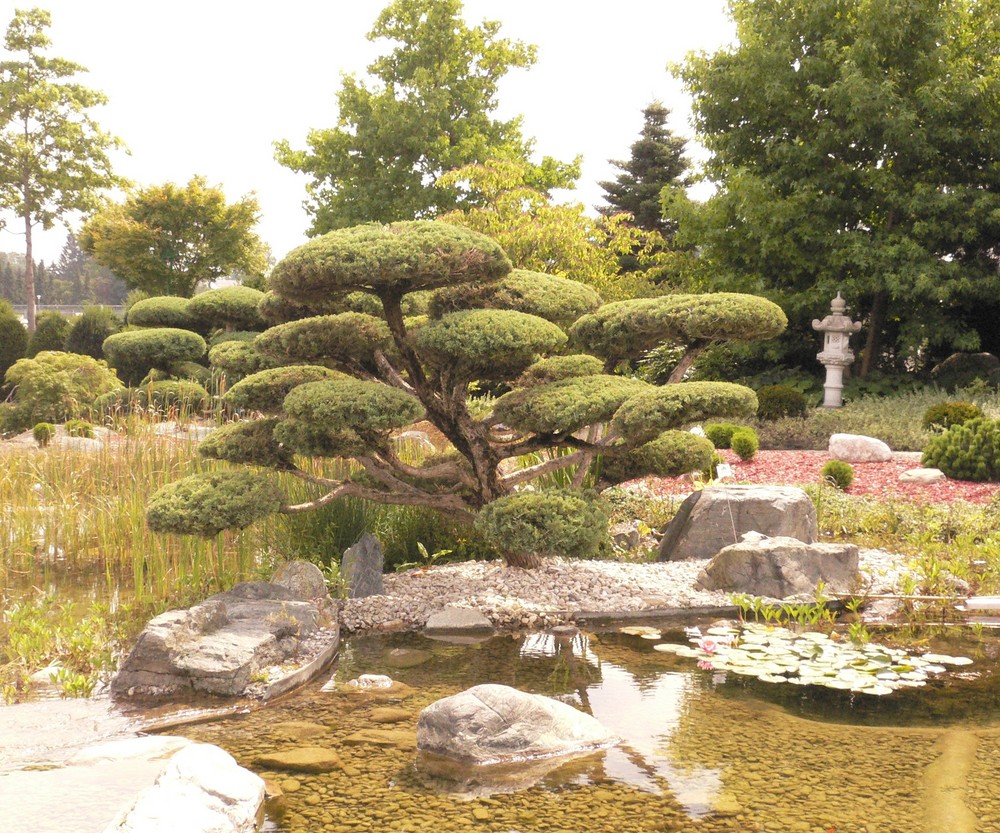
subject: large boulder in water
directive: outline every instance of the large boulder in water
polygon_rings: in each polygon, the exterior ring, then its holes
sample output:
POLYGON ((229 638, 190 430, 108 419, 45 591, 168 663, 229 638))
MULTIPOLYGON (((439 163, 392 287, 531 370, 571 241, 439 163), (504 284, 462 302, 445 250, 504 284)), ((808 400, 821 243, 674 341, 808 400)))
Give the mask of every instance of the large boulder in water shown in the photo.
POLYGON ((815 541, 818 533, 816 511, 811 499, 802 489, 788 486, 725 485, 711 487, 692 493, 683 503, 677 513, 664 530, 658 560, 667 561, 711 558, 725 547, 738 543, 745 533, 753 531, 769 536, 791 537, 807 543, 815 541))
POLYGON ((483 684, 435 702, 420 712, 417 730, 417 746, 420 751, 468 765, 491 765, 576 754, 611 747, 619 740, 593 717, 552 698, 529 694, 507 686, 492 684, 483 684))

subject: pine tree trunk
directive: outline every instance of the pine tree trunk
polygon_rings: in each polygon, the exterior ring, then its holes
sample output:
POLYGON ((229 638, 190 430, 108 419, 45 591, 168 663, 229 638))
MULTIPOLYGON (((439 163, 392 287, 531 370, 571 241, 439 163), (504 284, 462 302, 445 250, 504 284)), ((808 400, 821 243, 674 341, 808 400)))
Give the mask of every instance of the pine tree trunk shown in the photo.
POLYGON ((505 563, 508 567, 512 567, 524 569, 535 569, 541 566, 542 560, 536 553, 504 553, 504 559, 505 563))
POLYGON ((29 215, 26 211, 24 218, 25 226, 25 246, 26 252, 25 279, 27 307, 27 327, 29 333, 34 333, 36 326, 36 311, 35 276, 33 258, 32 233, 32 227, 29 215))
POLYGON ((876 293, 868 323, 868 330, 861 367, 858 373, 859 378, 867 377, 870 371, 877 367, 878 355, 881 351, 882 333, 885 321, 888 303, 888 292, 883 290, 876 293))

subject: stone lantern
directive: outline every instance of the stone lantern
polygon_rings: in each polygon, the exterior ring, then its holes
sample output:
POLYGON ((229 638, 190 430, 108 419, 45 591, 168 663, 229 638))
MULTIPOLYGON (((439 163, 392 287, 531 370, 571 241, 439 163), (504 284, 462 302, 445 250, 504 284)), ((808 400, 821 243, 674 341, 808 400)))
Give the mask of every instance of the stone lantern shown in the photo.
POLYGON ((853 322, 845 313, 847 306, 839 291, 836 297, 831 304, 831 314, 821 320, 813 320, 812 328, 824 334, 823 348, 816 358, 826 367, 826 379, 824 385, 824 396, 823 407, 832 408, 842 407, 843 370, 855 361, 855 355, 849 348, 849 337, 861 328, 861 322, 853 322))

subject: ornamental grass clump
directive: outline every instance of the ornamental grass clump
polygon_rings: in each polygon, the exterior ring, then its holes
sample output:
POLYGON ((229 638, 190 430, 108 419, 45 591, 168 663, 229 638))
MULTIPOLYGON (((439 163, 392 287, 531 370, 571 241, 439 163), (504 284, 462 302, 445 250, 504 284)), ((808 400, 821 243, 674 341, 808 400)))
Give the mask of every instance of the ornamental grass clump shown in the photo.
MULTIPOLYGON (((603 488, 643 474, 674 475, 702 467, 711 453, 711 444, 683 430, 706 419, 751 417, 758 404, 752 390, 723 382, 656 385, 610 373, 625 359, 634 360, 663 342, 677 343, 687 367, 706 348, 721 341, 771 338, 787 324, 779 307, 764 299, 735 294, 675 295, 603 305, 594 290, 568 279, 512 269, 507 256, 492 239, 460 226, 427 221, 366 225, 333 231, 294 250, 274 268, 257 310, 272 326, 252 341, 254 353, 222 343, 213 348, 212 365, 247 374, 224 395, 226 406, 258 421, 228 428, 201 448, 205 457, 278 470, 280 487, 297 478, 309 494, 258 501, 255 508, 295 516, 347 499, 432 509, 446 516, 449 524, 473 527, 513 566, 534 566, 541 555, 592 556, 607 537, 607 518, 585 485, 603 488), (450 444, 449 453, 416 462, 401 454, 392 435, 417 420, 428 420, 450 444), (352 458, 355 465, 318 475, 310 466, 309 457, 352 458), (501 396, 472 398, 484 388, 510 391, 501 396), (254 370, 257 353, 273 366, 254 370)), ((170 489, 168 522, 159 498, 152 500, 150 520, 158 528, 205 533, 219 527, 220 515, 207 525, 203 519, 215 481, 201 479, 191 489, 170 489)))

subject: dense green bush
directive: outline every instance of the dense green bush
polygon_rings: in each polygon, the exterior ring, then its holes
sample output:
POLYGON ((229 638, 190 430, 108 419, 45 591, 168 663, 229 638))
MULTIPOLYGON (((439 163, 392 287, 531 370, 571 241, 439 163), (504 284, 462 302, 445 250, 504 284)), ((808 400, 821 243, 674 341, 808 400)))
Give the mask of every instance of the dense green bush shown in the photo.
POLYGON ((931 439, 922 456, 922 466, 940 469, 947 477, 959 480, 1000 482, 1000 421, 978 418, 952 427, 931 439))
POLYGON ((211 537, 228 528, 242 529, 259 519, 277 511, 281 501, 280 493, 271 480, 247 471, 233 472, 210 472, 190 476, 162 488, 151 497, 147 505, 147 521, 150 528, 157 532, 193 534, 211 537))
POLYGON ((603 458, 601 471, 603 476, 615 482, 651 475, 662 476, 672 476, 705 470, 709 465, 714 449, 711 442, 707 439, 685 431, 666 431, 652 441, 619 455, 607 455, 603 458))
POLYGON ((36 322, 36 330, 30 336, 26 353, 26 357, 31 358, 43 351, 64 351, 65 343, 72 325, 67 318, 57 311, 45 311, 38 314, 36 322))
POLYGON ((243 330, 248 331, 263 330, 266 325, 257 307, 265 293, 245 286, 232 286, 207 291, 197 294, 188 301, 187 313, 197 322, 194 328, 200 331, 207 331, 218 328, 229 330, 243 330))
POLYGON ((278 419, 266 419, 235 422, 219 427, 205 438, 199 446, 199 453, 203 456, 235 463, 267 466, 279 469, 287 469, 292 467, 292 449, 278 442, 273 433, 278 419))
POLYGON ((966 402, 943 402, 930 407, 924 414, 922 424, 925 429, 931 430, 935 429, 946 430, 955 425, 963 424, 973 419, 980 418, 984 416, 979 407, 972 403, 966 402))
POLYGON ((259 371, 248 376, 232 386, 224 397, 225 403, 234 408, 260 411, 267 414, 280 412, 285 398, 293 389, 308 382, 349 378, 343 373, 324 367, 312 365, 287 365, 280 367, 259 371))
POLYGON ((189 311, 190 299, 174 296, 154 296, 137 301, 128 309, 127 322, 129 326, 156 328, 160 327, 193 330, 197 329, 197 320, 189 311))
POLYGON ((225 374, 227 384, 232 385, 246 377, 263 370, 275 367, 277 362, 259 351, 253 343, 239 340, 221 342, 210 349, 208 356, 211 367, 225 374))
POLYGON ((0 299, 0 379, 4 376, 9 368, 18 360, 24 358, 27 350, 29 338, 26 328, 21 324, 18 316, 14 313, 13 308, 7 301, 0 299))
POLYGON ((823 465, 820 473, 823 481, 831 484, 841 491, 847 492, 854 480, 854 470, 852 465, 846 462, 838 460, 831 460, 823 465))
POLYGON ((23 430, 39 421, 62 422, 86 414, 96 398, 119 387, 120 381, 104 362, 86 356, 63 352, 45 351, 30 359, 21 359, 6 372, 6 382, 14 387, 15 418, 23 430))
POLYGON ((163 327, 157 328, 122 331, 111 336, 104 342, 103 348, 109 364, 117 370, 123 382, 131 386, 138 385, 153 368, 168 370, 174 363, 187 361, 198 362, 206 353, 206 343, 201 336, 189 330, 163 327))
POLYGON ((541 491, 517 493, 500 498, 487 505, 477 517, 475 525, 480 534, 503 552, 509 563, 527 567, 536 561, 537 556, 559 555, 585 558, 597 556, 607 541, 608 517, 595 494, 573 490, 553 489, 541 491))
POLYGON ((90 422, 80 419, 70 419, 65 422, 64 427, 68 436, 93 439, 95 435, 94 428, 90 422))
POLYGON ((513 384, 514 388, 522 388, 545 384, 571 378, 598 375, 603 372, 603 362, 596 357, 584 354, 576 354, 564 356, 554 356, 540 360, 529 366, 513 384))
POLYGON ((708 423, 704 427, 705 436, 713 445, 717 449, 726 449, 730 448, 731 439, 734 432, 738 430, 742 426, 732 423, 708 423))
POLYGON ((43 422, 36 423, 32 430, 32 435, 35 441, 40 448, 44 448, 48 446, 55 434, 55 425, 51 423, 43 422))
POLYGON ((85 306, 82 314, 72 321, 62 349, 68 352, 91 356, 96 359, 104 359, 103 345, 106 339, 120 329, 120 321, 109 308, 101 306, 85 306))
POLYGON ((730 448, 739 456, 741 460, 748 461, 754 458, 759 448, 759 441, 758 436, 754 429, 749 427, 741 427, 732 433, 730 440, 730 448))
POLYGON ((805 396, 799 391, 784 385, 772 385, 764 387, 757 391, 758 406, 757 414, 760 419, 767 420, 774 420, 786 417, 806 417, 807 405, 805 396))

